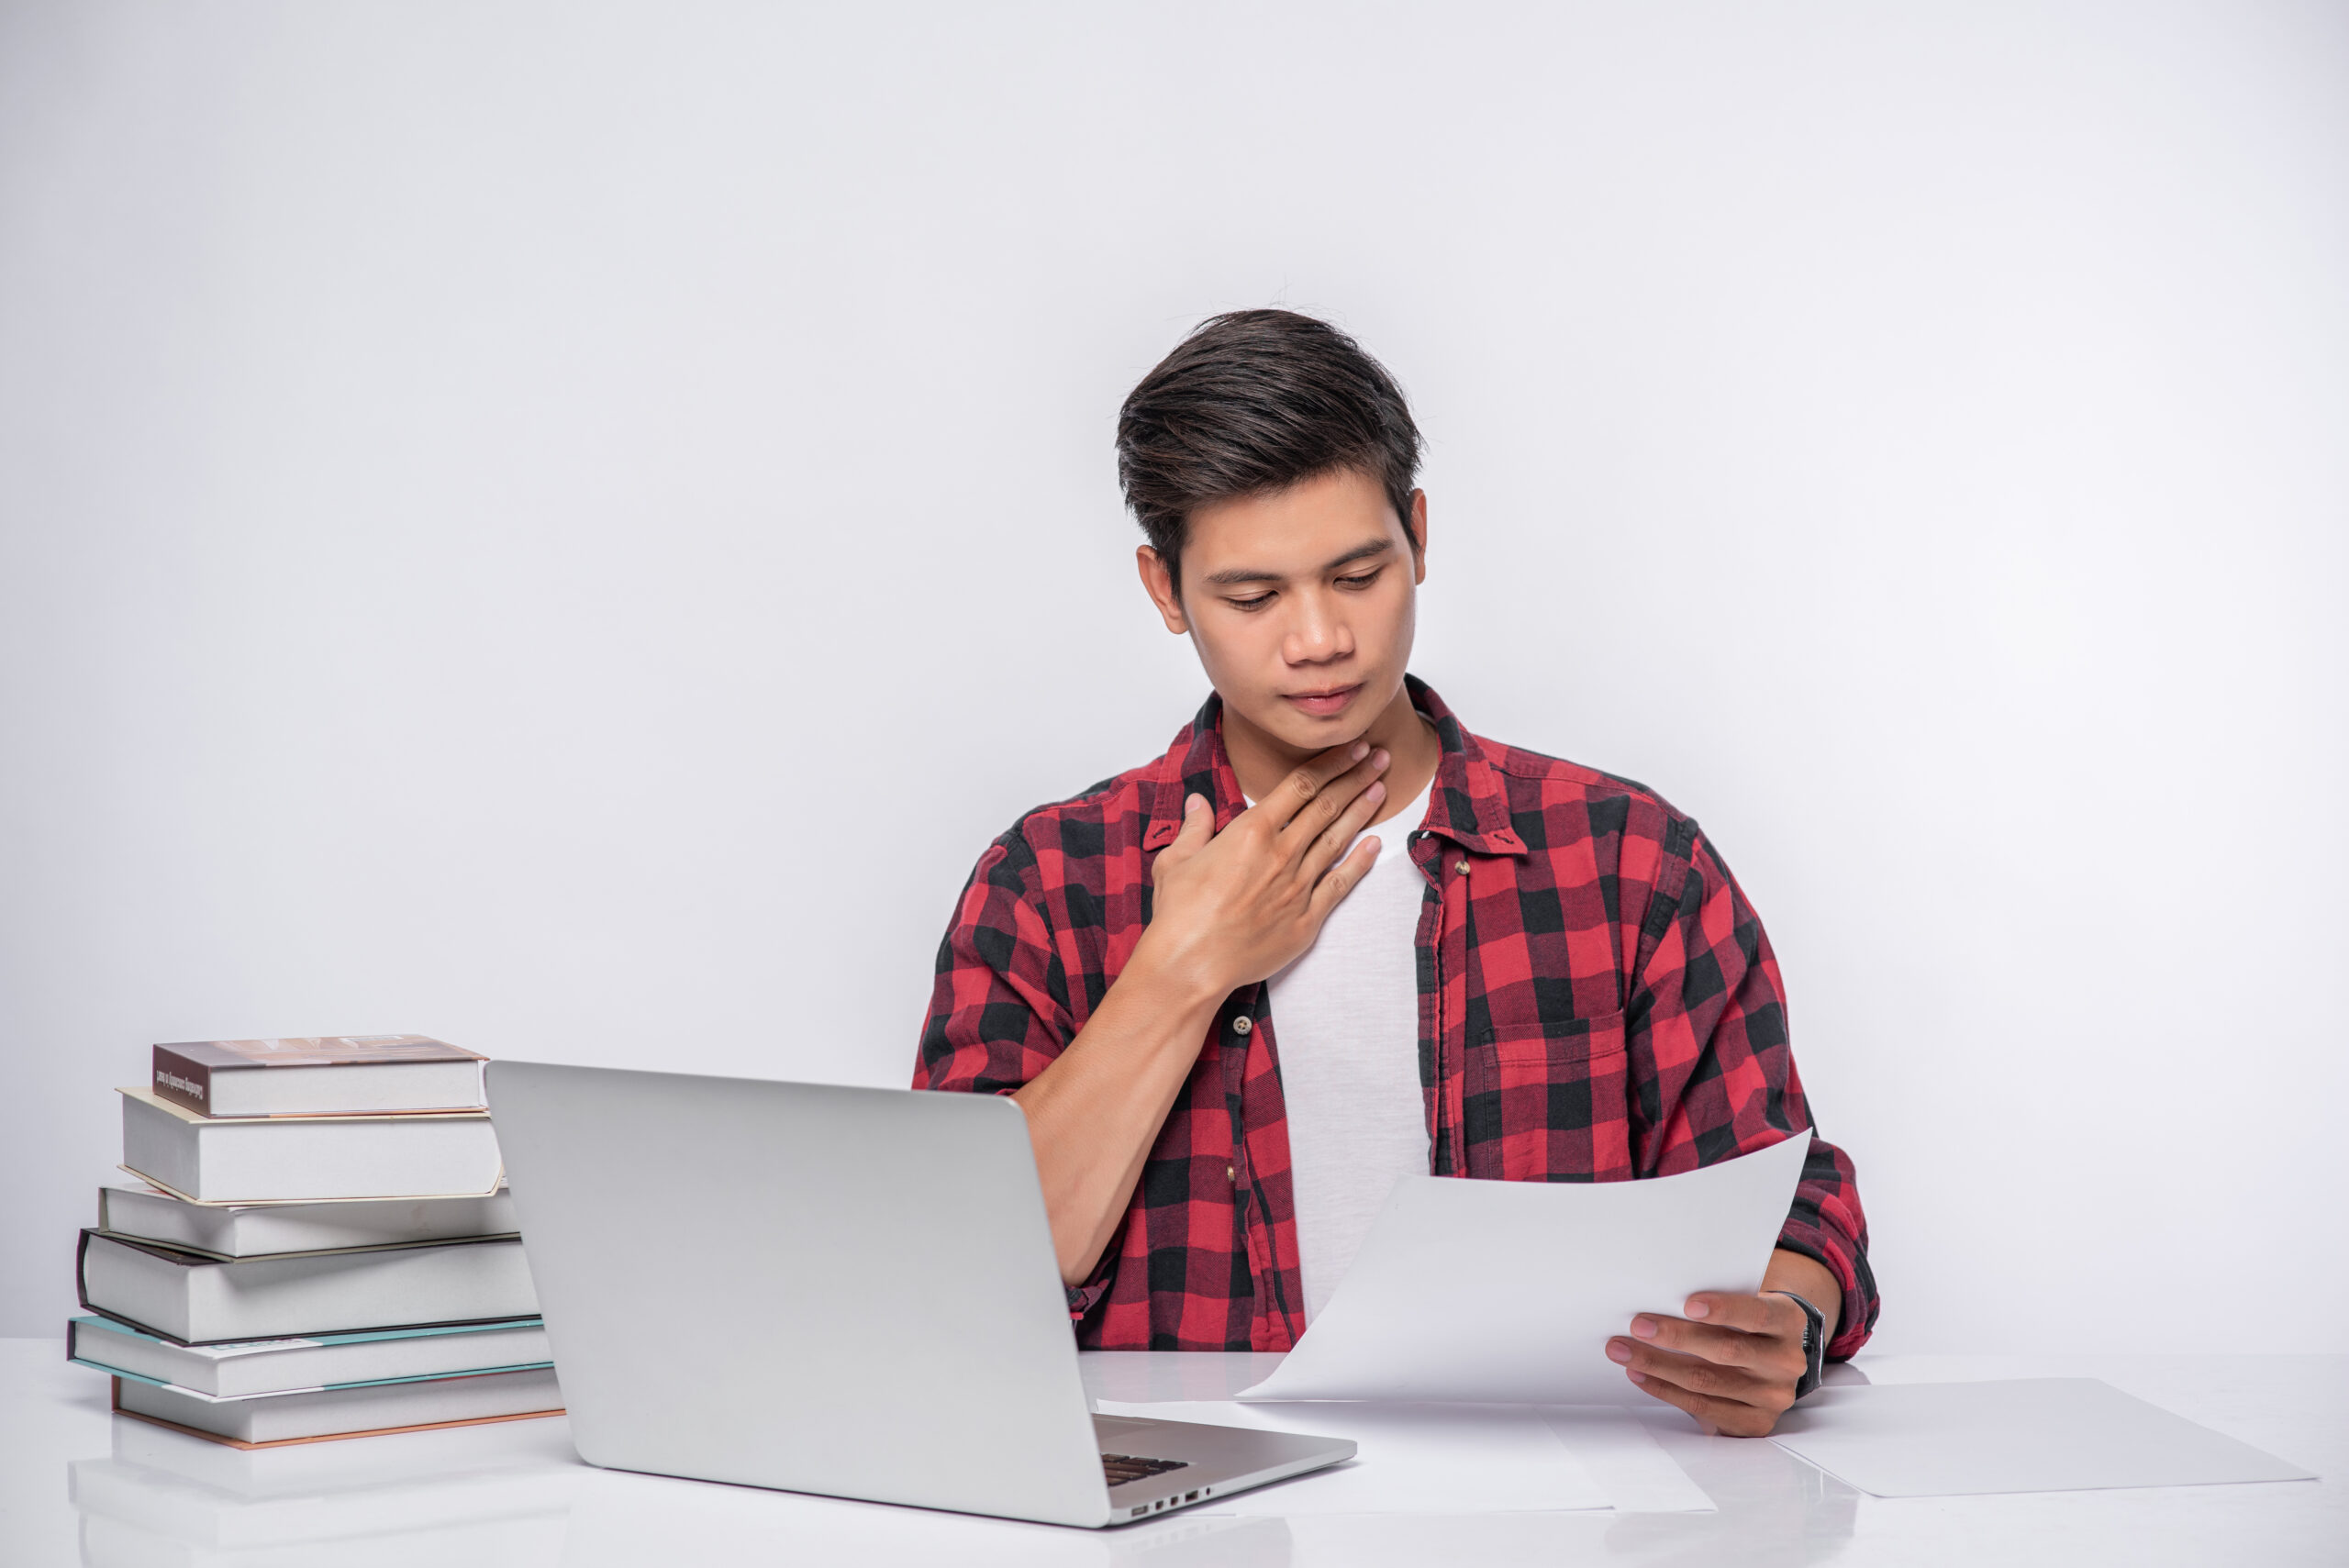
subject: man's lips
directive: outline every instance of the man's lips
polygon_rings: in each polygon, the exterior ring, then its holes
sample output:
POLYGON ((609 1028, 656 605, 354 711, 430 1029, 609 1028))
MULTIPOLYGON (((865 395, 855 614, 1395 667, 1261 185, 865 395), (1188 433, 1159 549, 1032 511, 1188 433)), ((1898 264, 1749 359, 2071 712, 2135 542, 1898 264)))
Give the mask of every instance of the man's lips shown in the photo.
POLYGON ((1316 717, 1332 717, 1343 711, 1361 689, 1358 684, 1317 691, 1285 694, 1285 698, 1309 715, 1316 717))

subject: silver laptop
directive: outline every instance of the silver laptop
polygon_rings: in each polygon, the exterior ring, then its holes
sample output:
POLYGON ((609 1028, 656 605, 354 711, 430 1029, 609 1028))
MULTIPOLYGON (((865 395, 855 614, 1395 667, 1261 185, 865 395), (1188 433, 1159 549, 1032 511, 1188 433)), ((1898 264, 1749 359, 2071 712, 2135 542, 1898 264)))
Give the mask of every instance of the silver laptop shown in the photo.
POLYGON ((487 1068, 491 1108, 578 1453, 600 1466, 1085 1527, 1112 1526, 1199 1504, 1348 1459, 1356 1445, 1341 1440, 1089 1414, 1022 1111, 999 1096, 812 1085, 496 1061, 487 1068))

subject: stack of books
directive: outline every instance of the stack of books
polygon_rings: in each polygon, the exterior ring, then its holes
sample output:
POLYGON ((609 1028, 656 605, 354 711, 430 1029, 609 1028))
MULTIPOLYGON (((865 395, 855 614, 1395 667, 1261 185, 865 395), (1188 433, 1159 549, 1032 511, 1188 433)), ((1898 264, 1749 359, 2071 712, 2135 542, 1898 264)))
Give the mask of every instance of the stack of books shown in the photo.
POLYGON ((97 1226, 82 1232, 76 1269, 83 1316, 69 1325, 70 1359, 111 1375, 117 1411, 238 1447, 251 1448, 561 1413, 561 1400, 484 1101, 482 1056, 423 1036, 394 1035, 157 1044, 150 1087, 122 1089, 124 1169, 146 1184, 101 1188, 97 1226))

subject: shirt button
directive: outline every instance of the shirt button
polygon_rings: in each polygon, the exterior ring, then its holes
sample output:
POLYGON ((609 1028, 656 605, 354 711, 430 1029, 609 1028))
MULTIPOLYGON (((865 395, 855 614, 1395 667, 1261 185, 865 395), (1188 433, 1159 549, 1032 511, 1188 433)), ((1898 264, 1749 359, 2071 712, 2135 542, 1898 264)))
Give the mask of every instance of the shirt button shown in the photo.
POLYGON ((1252 1029, 1252 1020, 1248 1015, 1239 1015, 1232 1019, 1232 1027, 1235 1032, 1243 1036, 1249 1034, 1252 1029))
POLYGON ((1236 1164, 1227 1164, 1227 1176, 1228 1182, 1236 1184, 1236 1164))
POLYGON ((1470 862, 1464 858, 1458 864, 1457 870, 1460 875, 1468 875, 1471 870, 1470 862))

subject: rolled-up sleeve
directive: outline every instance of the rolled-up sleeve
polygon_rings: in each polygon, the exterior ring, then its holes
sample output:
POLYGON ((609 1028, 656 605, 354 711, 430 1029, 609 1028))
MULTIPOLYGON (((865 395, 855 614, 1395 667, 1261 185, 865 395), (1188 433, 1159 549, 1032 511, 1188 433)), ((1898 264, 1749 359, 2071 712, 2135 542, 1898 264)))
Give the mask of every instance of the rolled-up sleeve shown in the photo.
MULTIPOLYGON (((1066 980, 1046 920, 1032 853, 1016 828, 995 842, 982 857, 958 900, 954 915, 939 950, 933 990, 911 1083, 917 1090, 1010 1095, 1035 1077, 1060 1054, 1070 1038, 1066 980)), ((1066 1290, 1071 1318, 1079 1319, 1107 1293, 1114 1271, 1116 1250, 1106 1247, 1092 1279, 1066 1290)))
POLYGON ((1016 829, 995 841, 981 858, 961 895, 937 957, 934 984, 912 1083, 916 1089, 1009 1094, 1034 1078, 1064 1049, 1070 1036, 1066 983, 1038 888, 1033 853, 1016 829))
POLYGON ((1847 1359, 1866 1343, 1881 1307, 1866 1251, 1866 1226, 1860 1206, 1853 1164, 1843 1151, 1812 1132, 1803 1175, 1777 1245, 1812 1258, 1836 1276, 1843 1297, 1838 1330, 1826 1353, 1831 1359, 1847 1359))
POLYGON ((1818 1136, 1792 1056, 1780 973, 1758 917, 1713 848, 1689 826, 1685 855, 1659 883, 1642 930, 1642 957, 1627 1010, 1635 1157, 1642 1175, 1667 1174, 1736 1157, 1797 1135, 1811 1139, 1803 1173, 1777 1244, 1818 1261, 1837 1278, 1842 1294, 1839 1328, 1827 1353, 1842 1360, 1862 1348, 1873 1329, 1881 1306, 1867 1259, 1867 1231, 1852 1162, 1842 1151, 1818 1136))

